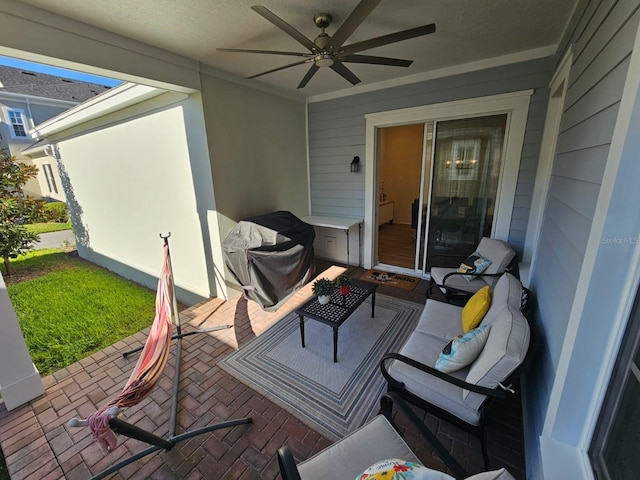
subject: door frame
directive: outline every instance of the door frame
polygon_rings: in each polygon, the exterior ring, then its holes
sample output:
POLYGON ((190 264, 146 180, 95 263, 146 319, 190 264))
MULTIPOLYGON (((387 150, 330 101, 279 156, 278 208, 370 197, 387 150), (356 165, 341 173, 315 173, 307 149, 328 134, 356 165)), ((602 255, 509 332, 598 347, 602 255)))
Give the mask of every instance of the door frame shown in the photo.
POLYGON ((550 93, 545 120, 540 153, 538 163, 524 245, 522 262, 520 270, 521 279, 525 287, 530 287, 531 273, 534 269, 537 255, 537 246, 544 213, 546 208, 547 198, 553 165, 556 154, 556 149, 568 86, 570 73, 573 62, 573 51, 569 48, 555 72, 549 85, 550 93))
POLYGON ((375 241, 374 228, 378 205, 376 193, 378 177, 378 159, 377 128, 402 125, 508 113, 508 117, 505 135, 505 151, 497 195, 496 219, 493 236, 507 241, 515 199, 515 194, 530 100, 534 90, 527 90, 517 92, 435 104, 375 113, 365 115, 366 124, 365 167, 365 211, 363 231, 363 262, 365 269, 374 266, 375 241))

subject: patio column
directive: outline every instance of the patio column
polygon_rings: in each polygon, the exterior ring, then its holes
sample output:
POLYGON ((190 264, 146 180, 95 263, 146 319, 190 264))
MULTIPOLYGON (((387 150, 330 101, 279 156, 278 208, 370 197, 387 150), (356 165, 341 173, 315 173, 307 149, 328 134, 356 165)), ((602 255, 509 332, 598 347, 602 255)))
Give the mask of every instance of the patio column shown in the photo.
POLYGON ((29 353, 13 307, 10 301, 4 280, 0 273, 0 392, 7 410, 11 410, 43 394, 44 388, 40 375, 32 361, 29 353))

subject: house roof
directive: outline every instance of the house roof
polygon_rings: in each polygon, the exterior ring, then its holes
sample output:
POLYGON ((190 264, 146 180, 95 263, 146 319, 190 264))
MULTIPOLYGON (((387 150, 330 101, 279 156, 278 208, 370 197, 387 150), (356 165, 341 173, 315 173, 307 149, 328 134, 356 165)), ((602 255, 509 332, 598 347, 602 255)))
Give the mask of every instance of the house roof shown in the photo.
POLYGON ((0 66, 0 92, 6 92, 31 96, 81 103, 110 89, 110 87, 46 74, 7 66, 0 66))

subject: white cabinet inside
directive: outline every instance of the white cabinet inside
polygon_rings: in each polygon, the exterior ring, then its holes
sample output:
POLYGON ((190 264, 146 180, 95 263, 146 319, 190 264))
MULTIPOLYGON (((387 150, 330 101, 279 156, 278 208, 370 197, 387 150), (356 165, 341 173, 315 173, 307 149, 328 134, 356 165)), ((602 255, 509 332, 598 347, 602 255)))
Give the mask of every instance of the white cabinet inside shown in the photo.
POLYGON ((378 221, 378 225, 380 226, 386 223, 393 223, 394 207, 394 201, 386 201, 379 204, 378 221))

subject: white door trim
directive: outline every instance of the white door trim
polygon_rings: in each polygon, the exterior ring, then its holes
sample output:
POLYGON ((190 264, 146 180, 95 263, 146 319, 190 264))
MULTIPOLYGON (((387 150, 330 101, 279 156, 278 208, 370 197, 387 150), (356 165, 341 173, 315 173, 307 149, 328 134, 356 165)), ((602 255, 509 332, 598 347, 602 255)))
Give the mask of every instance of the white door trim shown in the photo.
POLYGON ((569 48, 557 69, 550 83, 550 93, 535 181, 528 223, 527 227, 522 261, 523 265, 520 270, 522 280, 525 286, 529 286, 531 280, 530 276, 535 264, 539 233, 542 223, 553 165, 562 115, 564 110, 564 104, 572 62, 573 52, 569 48))
POLYGON ((505 140, 505 156, 497 195, 500 200, 496 213, 496 222, 493 236, 507 241, 511 222, 521 155, 530 100, 533 90, 503 94, 422 106, 365 115, 366 127, 365 167, 365 214, 363 232, 363 262, 365 268, 371 268, 374 261, 373 236, 373 226, 375 222, 374 195, 377 182, 376 153, 376 129, 384 127, 444 120, 505 113, 509 115, 505 140))

